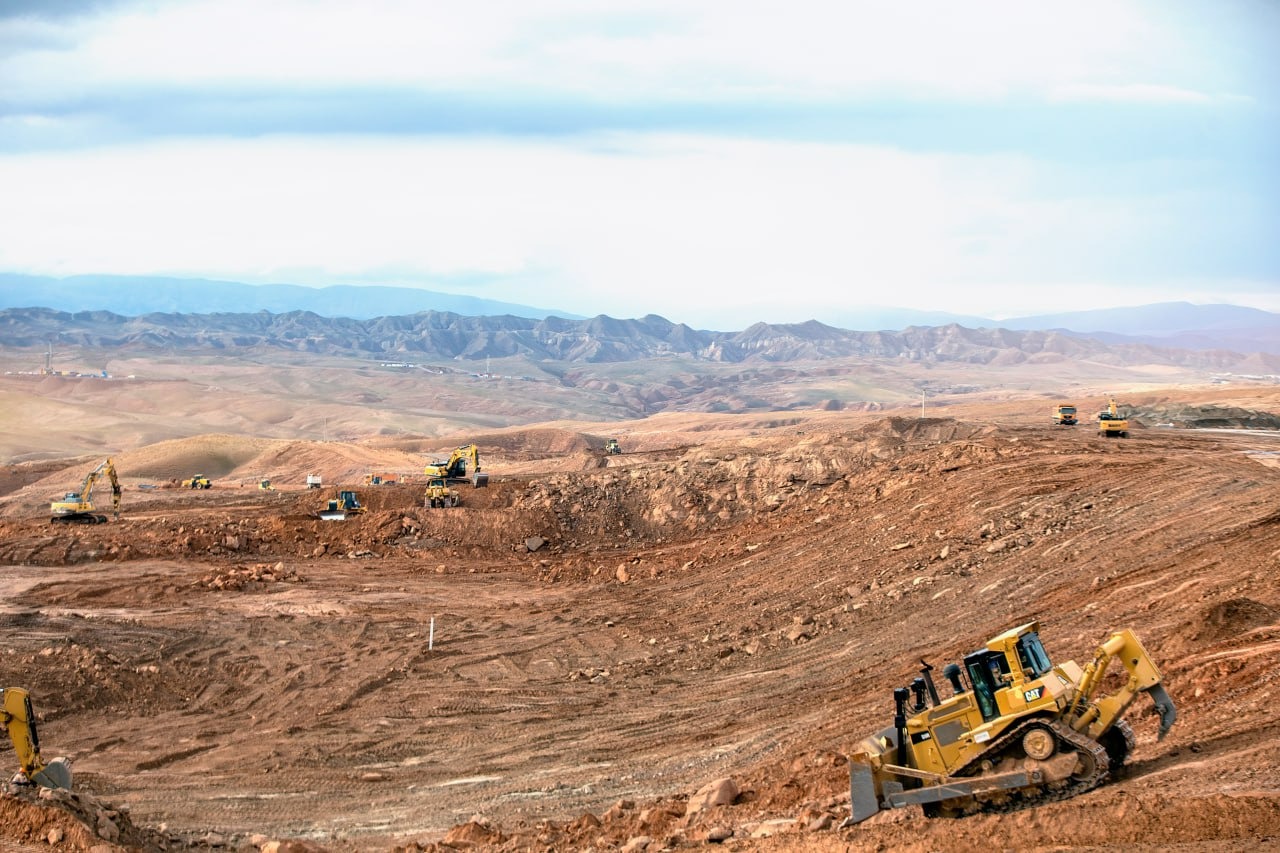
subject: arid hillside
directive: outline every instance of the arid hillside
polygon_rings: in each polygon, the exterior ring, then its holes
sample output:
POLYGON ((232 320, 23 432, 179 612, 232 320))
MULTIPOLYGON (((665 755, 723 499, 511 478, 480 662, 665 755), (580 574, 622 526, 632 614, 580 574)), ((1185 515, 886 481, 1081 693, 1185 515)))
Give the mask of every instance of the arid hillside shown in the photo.
MULTIPOLYGON (((1126 439, 1100 439, 1092 425, 1052 427, 1049 393, 1004 393, 873 410, 669 414, 628 422, 558 421, 442 435, 395 434, 329 441, 199 430, 78 451, 13 459, 0 477, 0 618, 9 641, 0 659, 0 682, 32 692, 45 756, 68 755, 75 771, 74 793, 44 799, 21 787, 0 798, 0 844, 7 849, 318 849, 664 850, 719 844, 738 850, 988 850, 991 837, 1015 839, 1018 849, 1261 849, 1280 841, 1280 733, 1275 661, 1280 642, 1280 431, 1280 390, 1262 383, 1194 387, 1152 383, 1117 394, 1133 424, 1126 439), (1137 744, 1127 773, 1082 796, 1009 812, 930 820, 913 806, 840 830, 849 808, 847 753, 893 719, 892 691, 917 676, 922 657, 940 669, 1003 630, 1035 619, 1051 655, 1084 663, 1113 629, 1134 628, 1162 669, 1179 720, 1160 742, 1152 703, 1143 696, 1129 713, 1137 744), (120 518, 98 525, 51 525, 48 502, 77 485, 109 451, 123 482, 120 518), (459 443, 479 445, 489 487, 460 484, 457 508, 423 507, 421 465, 459 443), (335 523, 316 516, 342 488, 355 489, 366 511, 335 523), (727 803, 704 806, 698 789, 723 780, 727 803), (213 479, 208 491, 173 486, 198 472, 213 479), (365 485, 372 471, 398 472, 398 485, 365 485), (605 438, 619 437, 624 454, 605 455, 605 438), (323 489, 303 487, 311 473, 323 474, 323 489)), ((1105 392, 1076 400, 1084 414, 1106 403, 1105 392)), ((100 513, 111 493, 100 486, 92 496, 100 513)))

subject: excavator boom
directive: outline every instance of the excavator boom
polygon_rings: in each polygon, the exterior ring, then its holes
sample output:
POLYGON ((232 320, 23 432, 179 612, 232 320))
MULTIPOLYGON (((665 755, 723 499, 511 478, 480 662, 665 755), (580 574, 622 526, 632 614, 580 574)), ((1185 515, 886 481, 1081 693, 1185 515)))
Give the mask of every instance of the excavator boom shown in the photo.
POLYGON ((69 762, 64 758, 57 758, 45 763, 41 757, 36 720, 27 690, 19 688, 0 688, 0 721, 5 727, 17 753, 22 773, 30 782, 48 788, 70 788, 72 782, 69 762))

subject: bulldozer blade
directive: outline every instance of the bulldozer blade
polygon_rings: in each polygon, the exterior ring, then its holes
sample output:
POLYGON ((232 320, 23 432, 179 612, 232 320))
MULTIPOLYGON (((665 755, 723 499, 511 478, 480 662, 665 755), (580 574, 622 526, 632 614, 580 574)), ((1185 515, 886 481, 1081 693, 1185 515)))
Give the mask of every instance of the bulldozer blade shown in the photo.
POLYGON ((1157 739, 1161 741, 1176 720, 1176 707, 1162 684, 1157 684, 1147 690, 1151 696, 1160 719, 1160 727, 1157 739))
POLYGON ((328 521, 343 521, 346 519, 347 515, 346 511, 341 510, 335 511, 326 510, 319 513, 320 519, 328 521))
POLYGON ((41 771, 36 772, 32 777, 32 781, 42 787, 68 789, 72 788, 72 774, 70 765, 66 758, 59 757, 48 762, 41 771))
POLYGON ((880 811, 872 770, 867 765, 852 759, 849 764, 850 768, 850 789, 851 811, 850 817, 841 826, 851 826, 871 817, 880 811))

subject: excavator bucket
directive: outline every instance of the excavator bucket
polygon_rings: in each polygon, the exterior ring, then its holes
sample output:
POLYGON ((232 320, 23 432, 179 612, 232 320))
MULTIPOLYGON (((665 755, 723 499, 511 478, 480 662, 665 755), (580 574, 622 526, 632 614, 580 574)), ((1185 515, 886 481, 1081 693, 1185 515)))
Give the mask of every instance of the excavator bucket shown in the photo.
POLYGON ((477 471, 472 474, 472 484, 474 488, 484 488, 488 486, 488 473, 477 471))
POLYGON ((72 789, 72 774, 70 764, 66 758, 60 757, 51 760, 39 771, 33 774, 31 780, 42 787, 56 789, 72 789))

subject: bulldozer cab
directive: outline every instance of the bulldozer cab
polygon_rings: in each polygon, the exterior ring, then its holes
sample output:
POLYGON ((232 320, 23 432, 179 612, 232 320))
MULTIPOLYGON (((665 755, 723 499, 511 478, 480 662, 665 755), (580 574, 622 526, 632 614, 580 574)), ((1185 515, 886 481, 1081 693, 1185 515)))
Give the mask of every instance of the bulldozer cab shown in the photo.
POLYGON ((1016 639, 1011 645, 1007 634, 991 642, 987 648, 974 652, 964 658, 964 669, 972 686, 975 699, 985 722, 1010 712, 1014 706, 1028 703, 1027 690, 1020 697, 1008 697, 1002 704, 1000 691, 1033 682, 1052 671, 1053 665, 1036 631, 1025 629, 1013 635, 1016 639), (1004 646, 998 649, 990 648, 996 645, 1004 646))
POLYGON ((1006 686, 1003 677, 1008 674, 1008 666, 1002 655, 985 650, 981 650, 965 657, 965 668, 972 686, 975 699, 984 721, 989 721, 1001 715, 996 698, 997 691, 1006 686))

